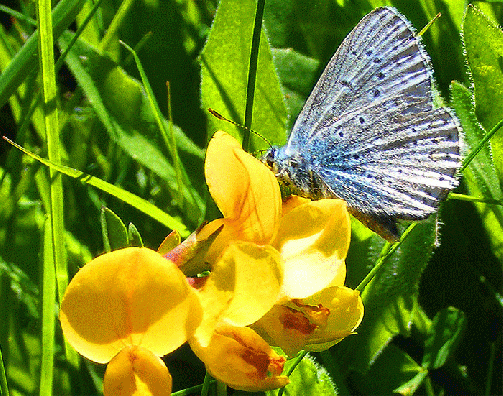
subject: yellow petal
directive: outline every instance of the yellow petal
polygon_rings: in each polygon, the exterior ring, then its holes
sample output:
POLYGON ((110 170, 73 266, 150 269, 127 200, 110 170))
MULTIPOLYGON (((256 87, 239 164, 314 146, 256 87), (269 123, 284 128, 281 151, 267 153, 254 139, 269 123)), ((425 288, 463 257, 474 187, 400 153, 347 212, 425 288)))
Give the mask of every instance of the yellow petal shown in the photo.
POLYGON ((280 230, 273 244, 280 252, 285 266, 284 295, 290 298, 305 298, 325 288, 336 278, 339 284, 343 285, 345 274, 345 260, 349 246, 350 238, 350 221, 345 202, 337 199, 325 199, 318 201, 308 201, 303 204, 297 200, 293 205, 288 203, 287 213, 281 218, 280 230))
POLYGON ((137 346, 129 346, 120 351, 109 363, 106 370, 103 383, 105 396, 146 396, 150 395, 155 396, 167 396, 171 395, 172 383, 172 378, 167 368, 161 359, 148 350, 137 346))
POLYGON ((326 325, 322 328, 316 330, 309 339, 307 344, 304 349, 311 351, 322 351, 327 349, 347 336, 353 333, 361 322, 364 312, 363 304, 359 292, 346 287, 330 287, 317 294, 302 301, 306 304, 320 304, 330 311, 326 325))
POLYGON ((219 256, 233 241, 239 240, 239 235, 233 227, 233 222, 225 218, 221 219, 216 219, 202 227, 199 236, 202 239, 207 239, 222 226, 223 226, 219 234, 210 247, 204 260, 209 264, 210 270, 212 265, 216 262, 219 256))
POLYGON ((217 131, 211 140, 207 149, 205 165, 205 174, 210 193, 224 216, 239 236, 240 240, 256 242, 258 244, 268 244, 277 231, 281 209, 281 197, 278 183, 273 173, 261 162, 243 150, 234 138, 222 131, 217 131))
POLYGON ((251 326, 267 341, 272 345, 280 347, 288 356, 293 356, 301 350, 322 351, 327 349, 352 333, 361 322, 363 315, 363 305, 358 291, 343 287, 330 287, 306 299, 276 305, 261 319, 251 326))
POLYGON ((270 246, 258 246, 252 243, 238 242, 230 245, 225 251, 214 267, 204 286, 199 292, 201 303, 203 304, 204 318, 196 333, 200 343, 206 345, 217 325, 223 322, 237 326, 245 326, 254 322, 267 313, 277 301, 281 288, 283 276, 282 264, 278 252, 270 246))
POLYGON ((283 200, 282 205, 282 215, 284 216, 289 212, 299 206, 309 203, 312 200, 298 196, 295 195, 291 195, 289 196, 283 200))
POLYGON ((250 328, 243 327, 221 326, 214 334, 208 347, 203 347, 193 338, 189 340, 191 347, 196 354, 205 364, 208 371, 217 379, 235 389, 244 390, 252 392, 269 390, 283 387, 289 383, 288 377, 281 375, 285 358, 276 354, 264 340, 250 328))
POLYGON ((302 312, 294 310, 283 304, 279 304, 274 306, 271 310, 258 321, 251 326, 259 334, 268 342, 273 346, 279 347, 289 356, 295 356, 306 345, 309 338, 317 327, 308 321, 302 312))
POLYGON ((68 286, 61 306, 60 319, 64 334, 72 346, 80 353, 91 360, 102 363, 106 363, 126 345, 140 345, 150 350, 158 356, 162 356, 176 349, 192 335, 202 318, 202 312, 198 296, 188 284, 182 272, 171 262, 152 250, 145 248, 126 248, 102 255, 88 263, 77 273, 68 286))

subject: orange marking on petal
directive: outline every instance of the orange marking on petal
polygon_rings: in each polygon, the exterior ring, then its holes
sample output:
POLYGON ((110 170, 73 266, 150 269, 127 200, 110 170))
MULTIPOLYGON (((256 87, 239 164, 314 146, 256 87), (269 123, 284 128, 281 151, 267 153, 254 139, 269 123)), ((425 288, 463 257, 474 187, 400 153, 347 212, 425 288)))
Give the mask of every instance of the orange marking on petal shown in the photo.
POLYGON ((308 319, 302 312, 296 311, 290 308, 286 307, 288 311, 281 315, 280 320, 285 328, 286 329, 293 329, 298 331, 306 335, 311 334, 315 331, 318 326, 315 324, 310 323, 308 319))

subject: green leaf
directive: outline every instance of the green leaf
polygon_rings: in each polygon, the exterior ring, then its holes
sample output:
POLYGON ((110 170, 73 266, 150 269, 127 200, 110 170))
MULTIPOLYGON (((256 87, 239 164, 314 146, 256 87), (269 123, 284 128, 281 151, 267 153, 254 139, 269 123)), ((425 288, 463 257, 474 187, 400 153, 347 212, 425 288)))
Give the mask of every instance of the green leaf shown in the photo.
POLYGON ((460 341, 463 332, 466 326, 465 316, 463 312, 452 307, 449 307, 437 313, 428 332, 428 338, 426 339, 422 365, 424 368, 433 369, 437 369, 443 366, 456 349, 460 341))
POLYGON ((394 345, 389 345, 376 360, 374 364, 367 373, 363 374, 356 373, 352 379, 352 383, 355 384, 359 394, 378 395, 391 395, 397 393, 403 395, 412 395, 422 383, 428 374, 428 370, 424 369, 413 360, 410 356, 394 345))
MULTIPOLYGON (((0 76, 0 108, 4 105, 17 88, 38 65, 35 60, 37 56, 38 46, 38 31, 36 31, 26 42, 14 58, 2 72, 0 76)), ((53 12, 54 37, 58 37, 74 20, 81 8, 85 0, 63 0, 58 3, 53 12)))
MULTIPOLYGON (((200 57, 202 69, 202 85, 201 90, 203 107, 213 109, 231 120, 243 125, 246 100, 246 94, 252 37, 256 4, 255 0, 245 0, 238 2, 227 0, 222 0, 219 5, 208 40, 200 57)), ((253 121, 252 128, 275 144, 284 143, 286 139, 285 131, 286 111, 280 86, 275 70, 270 49, 264 32, 262 31, 259 51, 255 98, 253 106, 253 121)), ((224 121, 218 120, 214 117, 209 117, 209 136, 221 128, 242 141, 242 130, 224 121)), ((251 143, 252 150, 258 150, 268 148, 267 143, 257 136, 252 136, 251 143)))
MULTIPOLYGON (((290 376, 291 383, 284 388, 283 396, 295 396, 299 395, 308 396, 315 396, 324 395, 329 396, 338 394, 335 386, 326 369, 318 364, 310 355, 306 355, 298 365, 290 376)), ((266 395, 273 396, 278 395, 279 390, 272 391, 266 392, 266 395)), ((291 359, 285 366, 285 371, 288 371, 288 363, 295 359, 291 359)))
POLYGON ((128 230, 128 244, 129 246, 142 247, 144 246, 142 238, 139 232, 136 227, 133 223, 129 223, 128 230))
POLYGON ((134 207, 170 228, 179 232, 183 236, 188 236, 189 232, 185 225, 179 220, 169 215, 151 203, 129 192, 96 177, 91 176, 72 168, 55 164, 32 153, 11 141, 8 141, 14 146, 39 162, 73 178, 78 179, 85 183, 96 187, 103 191, 112 195, 134 207))
MULTIPOLYGON (((169 155, 158 130, 155 126, 155 118, 148 99, 141 84, 136 80, 127 75, 124 70, 107 57, 99 54, 96 50, 81 40, 77 40, 67 57, 67 64, 85 93, 98 117, 103 124, 111 139, 117 143, 130 156, 164 180, 172 196, 177 196, 179 192, 176 173, 171 163, 167 159, 169 155)), ((199 224, 204 208, 204 204, 201 198, 194 188, 190 187, 191 182, 188 176, 184 171, 183 180, 187 187, 182 191, 186 205, 183 209, 184 214, 195 224, 199 224)), ((178 148, 186 154, 189 168, 196 166, 202 168, 203 151, 185 136, 179 127, 172 126, 178 148)), ((72 37, 70 32, 62 35, 59 41, 64 49, 72 37)))
MULTIPOLYGON (((312 58, 303 55, 291 49, 272 49, 275 64, 278 75, 281 81, 287 107, 289 115, 288 119, 289 123, 293 123, 302 109, 306 99, 311 91, 318 75, 319 62, 312 58)), ((289 125, 289 130, 294 125, 289 125)))
MULTIPOLYGON (((426 267, 431 256, 435 244, 436 230, 436 220, 433 216, 428 219, 418 223, 393 254, 387 258, 380 270, 373 279, 366 287, 362 295, 365 311, 363 321, 357 330, 357 336, 347 337, 334 351, 341 367, 352 367, 360 372, 366 371, 395 335, 401 334, 405 336, 409 335, 413 313, 416 308, 419 284, 422 273, 426 267)), ((348 269, 361 274, 368 271, 368 267, 374 263, 376 253, 382 244, 382 240, 374 235, 363 240, 352 240, 351 252, 360 251, 366 253, 348 256, 347 263, 348 269)))
POLYGON ((128 246, 128 232, 123 222, 113 211, 106 207, 102 207, 100 219, 101 221, 102 233, 105 251, 108 252, 115 250, 124 248, 128 246))
MULTIPOLYGON (((492 199, 502 199, 503 195, 493 161, 494 156, 489 145, 486 145, 474 158, 469 165, 464 171, 464 181, 471 195, 489 200, 492 199)), ((465 134, 465 142, 467 146, 467 151, 473 150, 484 137, 485 132, 478 122, 473 107, 473 96, 469 89, 458 83, 454 82, 451 86, 452 104, 461 123, 465 134)), ((492 205, 474 202, 474 204, 487 231, 492 247, 492 251, 500 261, 503 260, 503 207, 500 205, 492 205)))
MULTIPOLYGON (((503 117, 503 32, 480 11, 475 7, 470 5, 467 9, 463 25, 463 35, 467 61, 473 81, 475 105, 475 109, 478 119, 487 131, 491 130, 503 117)), ((503 180, 503 134, 499 133, 492 137, 491 142, 494 163, 499 176, 499 181, 503 180)))
POLYGON ((40 319, 40 295, 38 285, 34 283, 24 271, 16 265, 11 263, 6 263, 0 256, 0 274, 5 277, 11 289, 16 295, 20 302, 25 305, 29 315, 30 316, 38 320, 40 319))

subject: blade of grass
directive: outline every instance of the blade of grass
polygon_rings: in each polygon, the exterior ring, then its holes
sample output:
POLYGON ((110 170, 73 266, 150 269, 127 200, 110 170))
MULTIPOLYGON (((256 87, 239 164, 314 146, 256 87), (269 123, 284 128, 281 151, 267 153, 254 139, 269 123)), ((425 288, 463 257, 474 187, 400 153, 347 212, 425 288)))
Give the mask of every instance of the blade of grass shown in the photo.
POLYGON ((210 384, 212 379, 211 375, 207 372, 206 372, 203 384, 201 391, 201 396, 208 396, 210 388, 210 384))
POLYGON ((464 160, 462 165, 458 172, 460 175, 463 171, 463 170, 467 168, 467 167, 476 155, 481 151, 484 146, 495 134, 503 125, 503 120, 500 120, 483 138, 473 150, 468 154, 464 160))
POLYGON ((7 382, 5 367, 3 361, 3 356, 0 347, 0 387, 1 395, 4 396, 9 396, 9 392, 7 382))
POLYGON ((37 21, 21 13, 6 6, 2 5, 0 5, 0 11, 4 12, 19 20, 25 21, 26 22, 34 26, 37 25, 37 21))
MULTIPOLYGON (((54 363, 55 324, 54 305, 56 295, 55 284, 56 283, 60 303, 62 299, 68 283, 68 275, 66 265, 66 256, 64 238, 64 224, 62 175, 50 168, 50 212, 48 216, 50 223, 45 228, 50 230, 44 232, 44 245, 43 282, 42 289, 43 293, 42 334, 42 359, 40 383, 40 393, 44 395, 52 395, 54 363)), ((38 0, 39 59, 42 82, 44 123, 49 161, 56 163, 61 163, 57 99, 57 90, 54 60, 52 16, 51 11, 51 0, 38 0)))
POLYGON ((477 197, 463 194, 454 193, 450 193, 447 199, 449 200, 452 199, 460 200, 470 202, 478 202, 495 205, 503 205, 503 200, 493 199, 481 197, 477 197))
MULTIPOLYGON (((2 72, 0 76, 0 108, 4 105, 20 84, 29 76, 31 71, 39 65, 33 59, 37 57, 38 45, 38 31, 36 31, 26 42, 10 63, 2 72)), ((54 37, 58 37, 74 20, 85 0, 63 0, 58 3, 53 12, 54 37)))
MULTIPOLYGON (((88 24, 98 9, 102 5, 103 0, 98 0, 94 5, 77 30, 68 45, 63 52, 59 57, 55 65, 56 73, 60 70, 69 52, 88 24)), ((42 95, 41 91, 37 95, 35 100, 31 103, 30 107, 27 112, 21 125, 18 130, 18 136, 23 135, 25 131, 30 125, 32 121, 32 117, 35 111, 38 108, 42 95)))
MULTIPOLYGON (((151 86, 145 73, 140 60, 136 52, 128 45, 122 41, 119 42, 133 55, 138 70, 146 93, 156 121, 160 130, 163 140, 171 155, 176 175, 178 197, 177 198, 182 207, 185 207, 184 203, 183 194, 184 186, 182 178, 182 171, 172 126, 169 132, 166 129, 160 109, 153 92, 151 86)), ((172 125, 171 120, 169 120, 170 126, 172 125)))
POLYGON ((396 251, 403 241, 410 233, 413 230, 417 223, 413 222, 402 234, 399 241, 393 244, 386 242, 383 248, 380 256, 375 265, 372 269, 367 275, 361 282, 355 290, 362 292, 367 284, 372 280, 379 271, 388 258, 396 251))
POLYGON ((99 49, 101 53, 106 52, 112 42, 113 39, 117 37, 117 31, 122 25, 126 16, 127 16, 135 0, 124 0, 120 6, 120 7, 114 16, 113 20, 107 28, 105 35, 100 43, 99 49))
POLYGON ((151 203, 121 188, 95 177, 78 170, 66 166, 55 164, 30 152, 4 136, 5 140, 26 154, 45 165, 55 169, 57 171, 95 187, 111 195, 136 208, 167 227, 178 232, 183 237, 187 237, 190 233, 186 226, 178 220, 169 215, 151 203))
MULTIPOLYGON (((57 99, 56 70, 55 72, 52 20, 50 0, 39 0, 39 24, 40 40, 39 44, 40 54, 39 58, 42 77, 43 110, 48 153, 48 160, 59 165, 61 160, 58 112, 57 99)), ((61 302, 68 283, 68 277, 66 265, 64 234, 63 188, 61 174, 51 168, 50 172, 51 182, 50 188, 51 210, 53 240, 59 301, 61 302)))
POLYGON ((54 369, 53 365, 54 347, 55 338, 54 337, 55 320, 54 309, 54 303, 56 299, 55 264, 54 260, 55 254, 53 249, 54 245, 53 242, 52 217, 50 213, 45 220, 43 242, 44 247, 43 254, 44 269, 42 276, 42 350, 41 364, 40 385, 40 395, 52 395, 53 381, 53 373, 54 369))

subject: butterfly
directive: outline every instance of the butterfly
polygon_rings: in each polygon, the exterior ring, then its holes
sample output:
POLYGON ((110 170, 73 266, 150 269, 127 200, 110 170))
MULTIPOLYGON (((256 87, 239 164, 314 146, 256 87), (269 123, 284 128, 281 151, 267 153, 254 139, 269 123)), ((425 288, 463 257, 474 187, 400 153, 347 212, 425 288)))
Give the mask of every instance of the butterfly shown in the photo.
POLYGON ((460 143, 462 128, 454 113, 446 107, 435 108, 433 102, 433 71, 427 54, 411 23, 393 7, 381 7, 367 14, 346 37, 328 64, 305 104, 294 125, 286 146, 270 148, 261 159, 275 172, 279 180, 290 187, 294 193, 313 199, 340 198, 346 201, 350 212, 362 222, 387 240, 396 241, 399 237, 397 219, 420 220, 434 213, 447 194, 459 184, 456 174, 461 165, 460 143))

